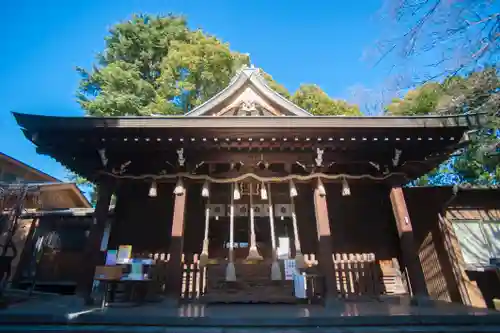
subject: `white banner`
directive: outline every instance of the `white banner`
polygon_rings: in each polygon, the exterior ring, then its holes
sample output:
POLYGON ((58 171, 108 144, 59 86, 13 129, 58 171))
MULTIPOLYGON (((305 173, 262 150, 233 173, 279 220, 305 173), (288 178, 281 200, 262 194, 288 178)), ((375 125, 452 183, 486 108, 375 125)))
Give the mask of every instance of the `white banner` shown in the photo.
MULTIPOLYGON (((247 204, 235 204, 234 207, 234 216, 242 217, 243 216, 247 216, 249 215, 248 206, 247 204)), ((230 213, 229 207, 228 210, 228 217, 230 213)))
POLYGON ((227 205, 223 204, 208 204, 208 208, 210 209, 210 215, 211 219, 213 217, 215 218, 220 217, 224 217, 226 213, 225 209, 227 205))
POLYGON ((292 215, 291 205, 289 204, 275 204, 274 207, 275 208, 274 211, 275 216, 280 217, 291 217, 292 215))
POLYGON ((288 237, 279 237, 278 240, 278 246, 277 253, 278 259, 287 259, 289 258, 290 248, 290 241, 288 237))
POLYGON ((105 228, 101 242, 100 249, 100 251, 105 252, 107 249, 110 235, 111 227, 111 223, 108 221, 105 228))
POLYGON ((254 212, 254 216, 257 217, 264 217, 269 215, 268 212, 268 205, 266 204, 253 204, 254 212))

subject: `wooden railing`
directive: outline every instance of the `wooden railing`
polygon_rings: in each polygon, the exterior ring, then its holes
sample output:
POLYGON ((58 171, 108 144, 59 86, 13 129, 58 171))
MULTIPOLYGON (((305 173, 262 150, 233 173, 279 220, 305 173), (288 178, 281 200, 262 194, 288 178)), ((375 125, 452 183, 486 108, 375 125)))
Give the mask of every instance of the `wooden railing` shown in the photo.
MULTIPOLYGON (((339 295, 344 298, 348 298, 358 296, 376 296, 384 294, 397 294, 404 293, 403 289, 394 287, 401 283, 391 276, 387 275, 387 268, 382 272, 381 268, 373 253, 362 253, 358 254, 344 253, 333 253, 332 258, 335 269, 337 288, 339 295)), ((183 273, 182 280, 181 299, 190 301, 200 299, 205 294, 207 283, 207 275, 206 268, 200 267, 198 254, 182 254, 183 273)), ((168 287, 167 271, 166 266, 170 256, 166 253, 142 253, 134 255, 154 259, 156 263, 159 267, 153 277, 163 289, 168 287)), ((307 266, 313 267, 319 264, 314 254, 304 254, 304 258, 307 266)))
POLYGON ((186 301, 199 300, 201 296, 203 296, 206 290, 206 286, 207 278, 206 273, 207 267, 200 267, 199 258, 199 254, 195 254, 188 257, 183 255, 183 273, 182 280, 181 299, 186 301))
MULTIPOLYGON (((182 285, 180 298, 183 300, 198 300, 204 294, 206 287, 206 268, 200 267, 199 260, 199 254, 182 254, 181 261, 183 266, 182 285)), ((156 292, 163 293, 168 287, 168 266, 167 266, 170 256, 168 253, 146 253, 133 253, 134 257, 150 258, 155 260, 155 266, 152 273, 152 278, 156 283, 156 292)))
POLYGON ((352 254, 342 253, 336 253, 332 255, 334 264, 338 291, 341 297, 347 298, 355 296, 377 296, 381 294, 379 268, 373 253, 352 254))

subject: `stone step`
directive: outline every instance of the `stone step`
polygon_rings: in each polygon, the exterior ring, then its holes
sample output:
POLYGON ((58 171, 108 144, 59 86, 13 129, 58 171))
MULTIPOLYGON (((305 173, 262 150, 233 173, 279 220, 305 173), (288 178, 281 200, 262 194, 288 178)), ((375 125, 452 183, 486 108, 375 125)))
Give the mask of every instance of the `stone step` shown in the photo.
POLYGON ((480 330, 468 325, 462 326, 458 325, 446 326, 439 326, 413 325, 405 327, 404 325, 393 326, 389 325, 385 326, 369 326, 365 325, 355 326, 319 326, 312 324, 309 326, 300 326, 296 327, 288 325, 269 327, 264 326, 260 327, 256 326, 235 326, 231 327, 219 326, 169 326, 133 325, 128 326, 120 325, 38 325, 0 326, 0 332, 23 332, 52 333, 57 332, 62 333, 79 332, 77 333, 114 332, 138 332, 161 333, 169 332, 190 333, 281 333, 300 333, 304 332, 343 333, 361 332, 366 333, 428 333, 432 332, 447 333, 473 333, 477 332, 488 333, 496 333, 500 331, 500 326, 481 326, 480 330))
POLYGON ((270 276, 272 260, 262 260, 264 261, 250 263, 246 262, 239 262, 235 263, 236 281, 226 281, 226 272, 227 264, 216 264, 207 266, 207 289, 202 301, 210 303, 294 303, 296 300, 293 293, 293 285, 292 281, 272 281, 270 276))

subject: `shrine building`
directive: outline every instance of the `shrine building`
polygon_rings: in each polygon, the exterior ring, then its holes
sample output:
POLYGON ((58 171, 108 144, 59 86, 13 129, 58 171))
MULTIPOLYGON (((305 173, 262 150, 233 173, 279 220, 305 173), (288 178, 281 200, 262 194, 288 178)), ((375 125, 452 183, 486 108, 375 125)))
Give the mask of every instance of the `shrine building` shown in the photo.
MULTIPOLYGON (((432 170, 468 141, 468 129, 480 125, 482 118, 478 115, 403 117, 386 116, 374 117, 314 116, 272 90, 256 68, 243 68, 219 94, 182 116, 62 117, 14 113, 15 117, 24 134, 37 148, 38 153, 51 156, 70 170, 94 182, 98 188, 98 199, 81 269, 79 287, 85 296, 90 293, 95 267, 103 264, 102 237, 109 230, 108 250, 124 244, 132 245, 133 253, 166 254, 167 266, 165 295, 174 299, 182 298, 185 282, 186 259, 194 256, 204 280, 197 293, 198 300, 208 302, 295 302, 284 263, 292 261, 301 271, 311 271, 322 280, 317 296, 327 302, 344 294, 346 278, 339 271, 339 264, 366 260, 377 263, 379 274, 384 274, 384 264, 402 273, 391 291, 382 277, 357 277, 357 294, 372 293, 378 294, 405 293, 424 300, 429 294, 413 233, 412 217, 408 212, 402 186, 432 170), (117 197, 113 218, 108 220, 108 208, 113 194, 117 197)), ((423 201, 418 203, 423 211, 428 203, 423 201)))

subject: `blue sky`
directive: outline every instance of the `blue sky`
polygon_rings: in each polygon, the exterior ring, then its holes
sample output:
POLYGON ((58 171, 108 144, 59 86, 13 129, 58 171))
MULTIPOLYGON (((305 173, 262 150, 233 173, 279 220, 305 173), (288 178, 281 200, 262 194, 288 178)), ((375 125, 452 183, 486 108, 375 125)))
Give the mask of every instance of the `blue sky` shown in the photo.
POLYGON ((230 43, 232 50, 250 53, 253 64, 262 68, 293 92, 301 83, 314 83, 319 85, 332 97, 350 99, 350 88, 357 86, 371 88, 379 86, 388 75, 388 71, 380 66, 373 68, 368 61, 363 60, 363 54, 380 36, 383 23, 375 18, 381 6, 381 0, 343 1, 320 0, 308 2, 254 0, 250 1, 129 0, 81 1, 55 0, 40 1, 30 0, 4 0, 2 4, 2 17, 6 29, 0 44, 0 101, 0 151, 38 168, 58 178, 65 179, 66 172, 58 163, 46 156, 37 155, 33 146, 22 134, 11 115, 11 111, 51 115, 83 115, 74 98, 79 79, 74 66, 91 67, 96 53, 103 50, 104 40, 109 27, 118 22, 129 18, 134 13, 181 13, 186 15, 191 26, 203 29, 230 43))

